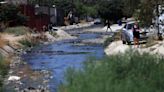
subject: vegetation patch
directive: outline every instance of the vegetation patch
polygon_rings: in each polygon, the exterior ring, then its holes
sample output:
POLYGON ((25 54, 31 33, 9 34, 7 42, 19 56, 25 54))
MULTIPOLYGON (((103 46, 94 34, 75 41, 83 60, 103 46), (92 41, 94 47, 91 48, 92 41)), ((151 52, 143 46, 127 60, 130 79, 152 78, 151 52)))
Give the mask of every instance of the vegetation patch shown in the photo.
POLYGON ((2 91, 3 89, 3 81, 8 72, 9 68, 9 64, 7 63, 7 59, 6 61, 0 53, 0 92, 4 92, 2 91))
POLYGON ((55 32, 50 32, 50 34, 54 37, 59 37, 57 33, 55 32))
POLYGON ((103 45, 105 47, 106 47, 113 41, 113 37, 108 37, 105 41, 103 45))
POLYGON ((24 40, 20 40, 19 43, 21 43, 24 47, 24 48, 36 46, 38 44, 27 39, 22 39, 24 40))
POLYGON ((119 32, 115 32, 113 36, 112 37, 108 37, 105 41, 103 45, 105 46, 103 47, 107 47, 112 41, 116 41, 121 40, 121 29, 119 32))
POLYGON ((157 39, 153 36, 152 36, 148 37, 148 39, 146 41, 145 47, 144 45, 143 48, 147 48, 155 45, 158 44, 157 39))
POLYGON ((28 33, 29 33, 29 28, 22 26, 18 26, 20 27, 11 27, 6 29, 5 32, 8 33, 15 34, 17 36, 24 35, 28 33))
POLYGON ((114 41, 122 40, 121 39, 121 31, 123 30, 119 30, 119 31, 114 33, 114 41))
POLYGON ((164 62, 164 58, 159 56, 151 55, 147 53, 141 54, 139 54, 139 52, 136 52, 130 51, 125 54, 121 54, 115 55, 109 57, 105 57, 104 59, 97 62, 98 61, 92 60, 88 60, 84 65, 83 69, 81 70, 75 70, 71 68, 67 70, 66 77, 67 82, 65 86, 64 84, 59 87, 59 92, 163 92, 164 88, 164 83, 163 85, 164 79, 164 62))

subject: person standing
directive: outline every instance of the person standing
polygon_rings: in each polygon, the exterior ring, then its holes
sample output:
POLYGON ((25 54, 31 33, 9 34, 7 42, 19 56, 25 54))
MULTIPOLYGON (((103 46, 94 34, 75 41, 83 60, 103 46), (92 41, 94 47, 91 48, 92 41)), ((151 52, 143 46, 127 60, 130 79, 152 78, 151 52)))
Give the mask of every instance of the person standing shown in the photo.
POLYGON ((53 32, 53 24, 51 22, 50 24, 48 24, 47 30, 51 35, 53 32))
POLYGON ((134 41, 134 45, 138 47, 139 49, 139 44, 140 32, 139 34, 140 30, 138 23, 136 22, 133 27, 133 31, 134 41))

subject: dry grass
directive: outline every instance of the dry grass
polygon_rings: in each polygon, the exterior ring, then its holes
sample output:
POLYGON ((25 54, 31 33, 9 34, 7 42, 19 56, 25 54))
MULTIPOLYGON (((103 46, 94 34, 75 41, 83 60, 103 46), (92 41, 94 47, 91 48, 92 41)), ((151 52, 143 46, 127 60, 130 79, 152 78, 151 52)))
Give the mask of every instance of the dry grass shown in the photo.
POLYGON ((155 36, 150 36, 146 41, 148 42, 142 47, 145 48, 152 47, 153 46, 159 43, 158 42, 158 41, 155 36))
POLYGON ((7 41, 6 40, 2 38, 2 34, 0 34, 0 48, 7 44, 7 41))
POLYGON ((9 57, 4 59, 4 64, 8 66, 11 64, 11 57, 9 55, 9 57))
POLYGON ((104 45, 104 47, 107 47, 110 43, 114 41, 118 41, 121 40, 121 30, 118 32, 114 33, 114 36, 113 37, 109 37, 105 40, 104 45))
POLYGON ((120 31, 115 33, 114 36, 114 41, 118 41, 121 40, 121 29, 120 31))
POLYGON ((80 20, 80 23, 86 23, 86 20, 80 20))

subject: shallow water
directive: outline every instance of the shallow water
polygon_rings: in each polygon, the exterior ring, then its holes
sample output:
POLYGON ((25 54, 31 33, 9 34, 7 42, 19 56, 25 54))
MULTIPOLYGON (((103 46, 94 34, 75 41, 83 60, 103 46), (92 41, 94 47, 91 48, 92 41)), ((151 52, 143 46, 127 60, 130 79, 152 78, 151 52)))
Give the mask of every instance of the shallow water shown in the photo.
MULTIPOLYGON (((91 39, 100 38, 104 35, 108 35, 109 34, 93 33, 87 33, 82 31, 85 29, 77 29, 75 30, 67 30, 68 33, 79 36, 77 37, 79 38, 72 40, 65 40, 53 43, 53 44, 46 45, 38 47, 35 48, 30 51, 27 52, 27 54, 23 55, 24 60, 35 70, 48 70, 52 72, 53 78, 50 83, 50 88, 52 92, 56 92, 56 90, 59 84, 64 82, 64 74, 67 68, 72 67, 76 69, 78 69, 82 68, 82 63, 86 61, 90 56, 95 57, 99 59, 103 57, 104 55, 104 49, 102 44, 85 44, 80 41, 82 40, 86 40, 91 39)), ((87 29, 86 27, 85 30, 87 29)))

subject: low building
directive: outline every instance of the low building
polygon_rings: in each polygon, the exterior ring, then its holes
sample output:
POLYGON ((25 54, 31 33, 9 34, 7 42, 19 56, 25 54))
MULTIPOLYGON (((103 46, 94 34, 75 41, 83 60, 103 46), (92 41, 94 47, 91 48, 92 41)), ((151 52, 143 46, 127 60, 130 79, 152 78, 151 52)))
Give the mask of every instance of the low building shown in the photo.
POLYGON ((19 6, 22 13, 26 16, 27 16, 27 20, 28 20, 26 24, 28 26, 31 28, 35 28, 39 31, 41 31, 43 27, 44 26, 48 26, 48 24, 51 24, 49 23, 56 25, 63 25, 64 23, 64 16, 60 11, 60 9, 56 9, 56 6, 55 5, 51 6, 45 6, 37 4, 33 5, 35 4, 29 4, 29 0, 7 0, 5 1, 9 4, 13 4, 19 6))

